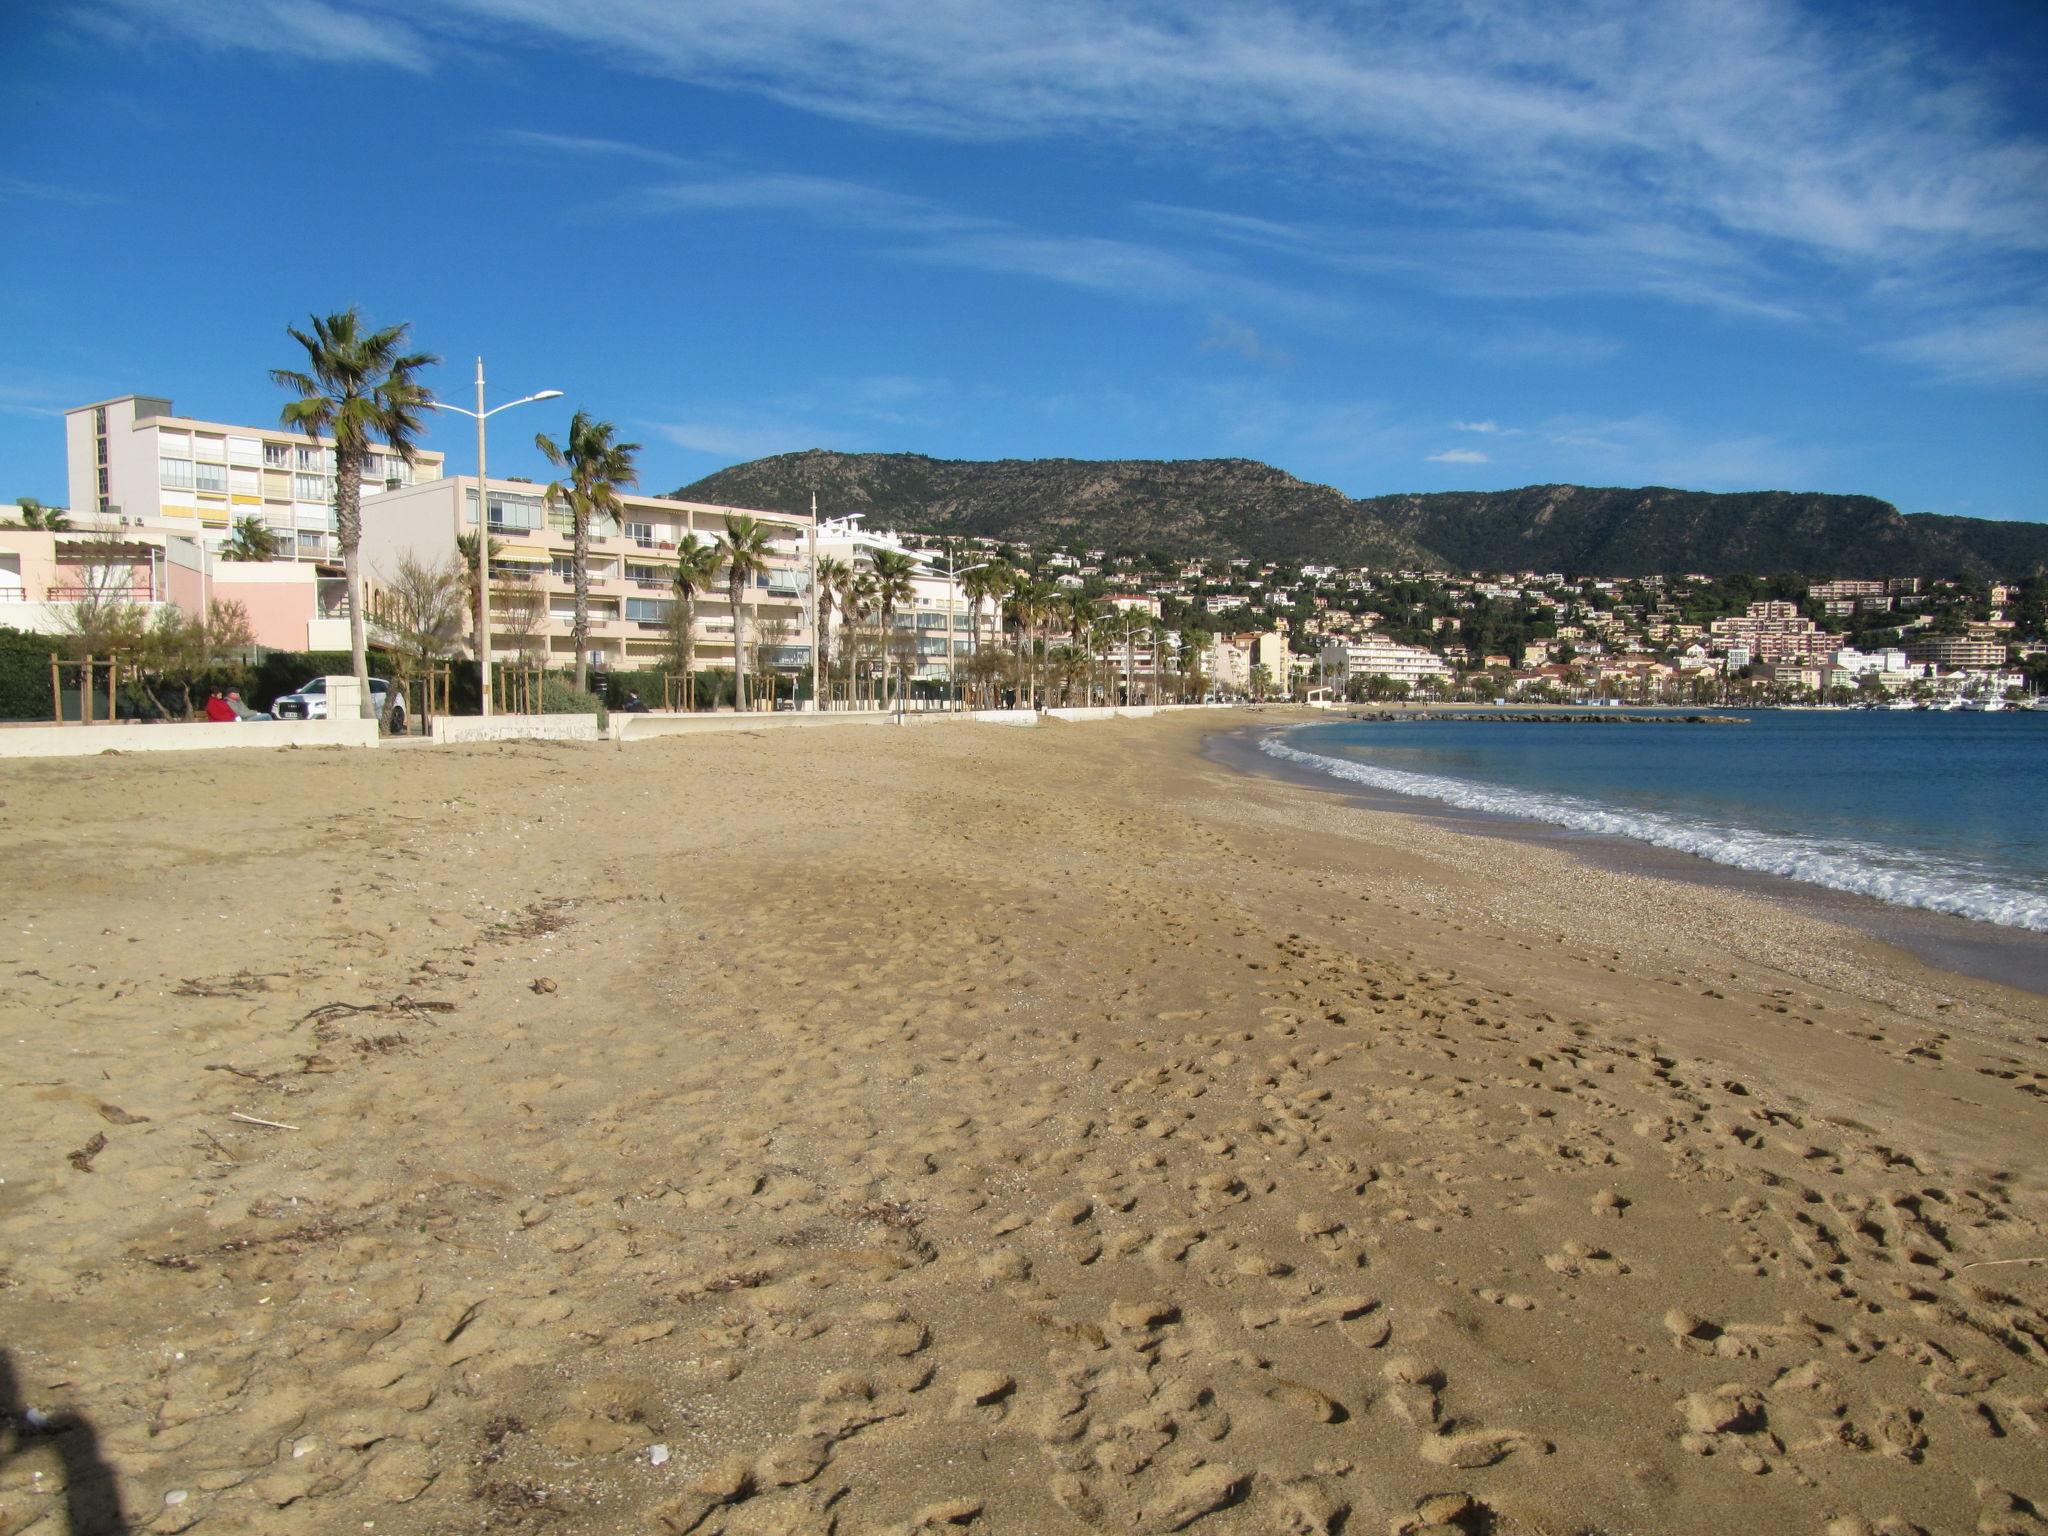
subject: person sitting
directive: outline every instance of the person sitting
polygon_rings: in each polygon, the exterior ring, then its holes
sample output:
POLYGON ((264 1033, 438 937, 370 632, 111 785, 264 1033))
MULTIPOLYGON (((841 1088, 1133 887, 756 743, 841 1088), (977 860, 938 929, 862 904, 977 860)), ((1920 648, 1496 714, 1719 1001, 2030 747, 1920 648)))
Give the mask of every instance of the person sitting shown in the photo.
POLYGON ((234 710, 220 692, 216 690, 209 695, 205 710, 206 718, 209 722, 222 723, 232 723, 238 718, 234 710))
POLYGON ((271 715, 250 709, 243 700, 239 690, 231 689, 227 692, 225 701, 233 713, 233 717, 239 721, 255 721, 272 719, 271 715))
POLYGON ((648 712, 648 707, 640 698, 637 692, 630 692, 621 707, 621 712, 632 713, 643 713, 648 712))

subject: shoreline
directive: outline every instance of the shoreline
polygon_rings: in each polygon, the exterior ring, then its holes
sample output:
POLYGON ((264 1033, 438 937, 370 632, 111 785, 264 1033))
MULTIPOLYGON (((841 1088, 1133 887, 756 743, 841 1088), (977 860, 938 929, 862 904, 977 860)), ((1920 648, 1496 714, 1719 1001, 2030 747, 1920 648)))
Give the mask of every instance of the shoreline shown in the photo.
POLYGON ((1593 833, 1486 811, 1474 810, 1341 779, 1282 762, 1248 744, 1259 738, 1333 721, 1307 717, 1282 724, 1246 725, 1213 733, 1211 755, 1238 772, 1338 795, 1362 807, 1421 819, 1453 831, 1559 850, 1603 869, 1712 889, 1735 891, 1765 899, 1806 917, 1836 923, 1908 952, 1930 966, 2048 997, 2048 934, 1884 902, 1876 898, 1766 872, 1750 870, 1623 837, 1593 833))
POLYGON ((574 1536, 1189 1531, 1195 1536, 1425 1529, 1688 1531, 1964 1529, 2048 1496, 2048 1274, 2048 1007, 1743 893, 1660 881, 1246 776, 1202 753, 1219 720, 1190 714, 1070 730, 733 732, 620 746, 538 741, 415 752, 191 753, 0 764, 0 801, 36 809, 11 850, 23 915, 0 936, 0 1023, 16 1043, 0 1106, 17 1132, 0 1151, 0 1328, 20 1404, 81 1428, 20 1440, 0 1476, 8 1517, 62 1525, 65 1497, 86 1488, 134 1528, 320 1536, 335 1530, 525 1529, 574 1536))

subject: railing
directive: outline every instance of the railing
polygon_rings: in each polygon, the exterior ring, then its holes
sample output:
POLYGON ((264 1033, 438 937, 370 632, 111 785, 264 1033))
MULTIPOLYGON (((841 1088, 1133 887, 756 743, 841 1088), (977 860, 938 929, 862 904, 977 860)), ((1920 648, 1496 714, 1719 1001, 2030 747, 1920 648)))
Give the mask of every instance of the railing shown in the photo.
POLYGON ((90 600, 153 603, 161 600, 151 588, 145 585, 107 586, 70 585, 46 587, 43 602, 72 602, 90 600))

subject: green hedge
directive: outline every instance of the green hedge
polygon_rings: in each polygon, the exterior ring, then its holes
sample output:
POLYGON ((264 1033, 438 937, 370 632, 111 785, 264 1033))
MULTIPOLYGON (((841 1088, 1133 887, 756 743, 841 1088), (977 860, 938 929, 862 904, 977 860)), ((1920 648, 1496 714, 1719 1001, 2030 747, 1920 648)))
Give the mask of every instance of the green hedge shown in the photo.
POLYGON ((50 683, 50 655, 61 647, 57 637, 0 628, 0 719, 52 721, 54 712, 50 683))

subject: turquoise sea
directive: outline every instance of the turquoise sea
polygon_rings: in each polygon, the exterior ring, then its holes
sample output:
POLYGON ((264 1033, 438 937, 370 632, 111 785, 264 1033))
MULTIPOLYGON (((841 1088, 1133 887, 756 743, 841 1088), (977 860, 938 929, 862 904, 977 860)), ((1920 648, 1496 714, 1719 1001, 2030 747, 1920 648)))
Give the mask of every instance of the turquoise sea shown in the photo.
POLYGON ((1735 713, 1733 725, 1549 723, 1485 720, 1342 721, 1302 727, 1263 739, 1259 749, 1295 771, 1451 808, 1645 843, 1738 869, 2019 930, 2048 933, 2048 712, 1765 711, 1735 713))

